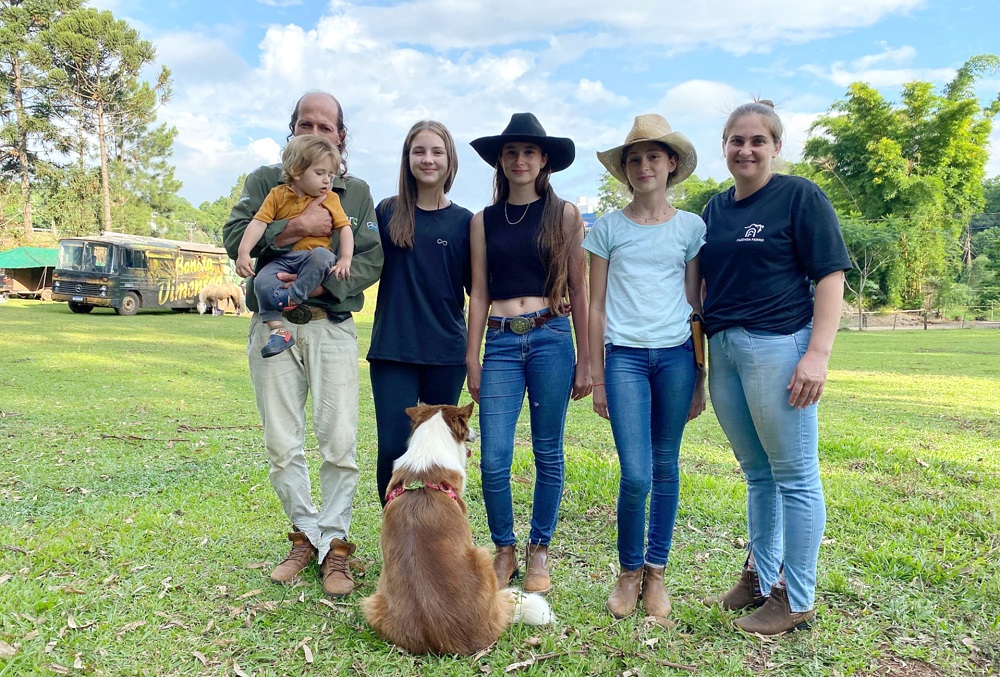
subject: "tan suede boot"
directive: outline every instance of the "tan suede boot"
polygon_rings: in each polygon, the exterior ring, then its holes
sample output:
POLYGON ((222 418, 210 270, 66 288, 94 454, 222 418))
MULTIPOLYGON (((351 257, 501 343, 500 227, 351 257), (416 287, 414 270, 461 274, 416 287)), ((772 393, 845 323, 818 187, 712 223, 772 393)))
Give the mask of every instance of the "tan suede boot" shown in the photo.
POLYGON ((528 543, 526 547, 526 572, 523 584, 523 592, 536 593, 545 593, 550 591, 551 585, 547 562, 548 546, 528 543))
POLYGON ((665 588, 664 575, 664 567, 657 567, 646 564, 643 569, 644 571, 641 589, 641 595, 646 615, 662 620, 668 619, 671 611, 671 604, 669 596, 665 588))
POLYGON ((606 604, 607 611, 617 618, 625 618, 634 612, 640 592, 643 575, 643 568, 633 570, 622 570, 606 604))
POLYGON ((292 543, 291 551, 285 559, 274 568, 270 574, 270 581, 277 583, 291 583, 317 556, 317 552, 303 532, 288 532, 287 537, 292 543))
POLYGON ((719 605, 723 610, 730 611, 753 607, 760 608, 768 598, 760 593, 760 584, 756 570, 752 567, 748 556, 738 581, 729 591, 721 595, 712 596, 702 599, 702 603, 707 606, 719 605))
POLYGON ((811 627, 810 621, 814 619, 816 614, 815 609, 795 613, 791 612, 786 588, 782 585, 773 585, 766 603, 751 615, 738 619, 734 622, 738 628, 746 633, 767 636, 777 635, 797 630, 806 630, 811 627))
POLYGON ((508 587, 512 578, 518 574, 519 570, 515 545, 509 545, 507 546, 498 546, 496 552, 493 563, 494 570, 497 580, 498 588, 502 589, 508 587))
POLYGON ((321 573, 324 593, 334 597, 343 597, 351 593, 354 588, 354 581, 349 572, 348 559, 356 550, 356 545, 341 539, 332 539, 330 549, 321 565, 321 573))

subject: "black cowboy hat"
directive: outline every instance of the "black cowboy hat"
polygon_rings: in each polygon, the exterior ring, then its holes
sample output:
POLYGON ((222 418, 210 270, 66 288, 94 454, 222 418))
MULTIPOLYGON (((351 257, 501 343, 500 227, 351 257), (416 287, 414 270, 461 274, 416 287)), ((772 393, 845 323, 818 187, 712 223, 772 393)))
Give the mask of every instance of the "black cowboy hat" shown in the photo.
POLYGON ((538 145, 548 157, 547 165, 554 173, 570 167, 575 158, 575 143, 568 138, 548 136, 533 113, 515 113, 502 133, 496 136, 481 137, 470 142, 472 146, 484 161, 496 168, 503 145, 512 142, 528 142, 538 145))

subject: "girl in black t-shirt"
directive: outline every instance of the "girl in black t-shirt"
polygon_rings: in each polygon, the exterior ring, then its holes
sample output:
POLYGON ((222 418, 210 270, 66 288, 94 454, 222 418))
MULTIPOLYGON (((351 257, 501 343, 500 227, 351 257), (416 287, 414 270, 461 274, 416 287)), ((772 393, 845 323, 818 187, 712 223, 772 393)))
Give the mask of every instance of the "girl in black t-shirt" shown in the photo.
POLYGON ((381 201, 376 211, 384 258, 376 306, 371 344, 368 355, 378 434, 377 489, 383 507, 395 460, 405 453, 411 424, 405 409, 418 403, 457 405, 466 375, 465 360, 466 333, 464 307, 470 276, 469 224, 473 213, 446 198, 457 172, 458 161, 453 138, 441 122, 423 121, 412 126, 402 148, 398 195, 381 201))

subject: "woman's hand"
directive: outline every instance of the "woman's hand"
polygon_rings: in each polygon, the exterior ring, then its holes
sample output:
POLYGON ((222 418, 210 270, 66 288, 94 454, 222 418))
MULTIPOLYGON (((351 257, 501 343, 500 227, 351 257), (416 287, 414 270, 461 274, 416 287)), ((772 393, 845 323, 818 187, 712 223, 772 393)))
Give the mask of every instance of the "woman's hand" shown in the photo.
POLYGON ((687 421, 691 421, 699 416, 705 411, 707 402, 707 397, 705 385, 705 373, 702 368, 698 374, 696 385, 691 405, 687 417, 687 421))
POLYGON ((583 364, 578 362, 575 369, 575 374, 574 383, 571 396, 574 401, 582 399, 591 394, 592 389, 590 372, 590 368, 589 364, 583 364))
POLYGON ((609 416, 608 409, 606 389, 604 384, 598 384, 593 386, 593 411, 603 418, 609 420, 609 416))
POLYGON ((790 382, 786 388, 791 392, 788 401, 790 406, 802 409, 818 402, 823 392, 827 376, 827 369, 828 359, 820 354, 807 350, 796 366, 790 382))
POLYGON ((478 359, 472 360, 467 360, 467 388, 474 402, 478 404, 479 402, 482 367, 478 359))

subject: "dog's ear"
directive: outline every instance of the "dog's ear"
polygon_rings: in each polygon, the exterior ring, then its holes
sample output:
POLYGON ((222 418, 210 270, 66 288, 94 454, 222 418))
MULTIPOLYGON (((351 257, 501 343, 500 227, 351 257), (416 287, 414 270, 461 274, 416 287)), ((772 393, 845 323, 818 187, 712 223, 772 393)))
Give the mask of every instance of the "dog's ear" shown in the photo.
POLYGON ((467 421, 471 418, 473 411, 474 403, 470 402, 468 405, 459 409, 459 414, 463 419, 467 421))
POLYGON ((405 409, 405 412, 409 417, 413 423, 417 423, 421 422, 424 412, 428 409, 428 405, 418 402, 417 406, 410 407, 405 409))

